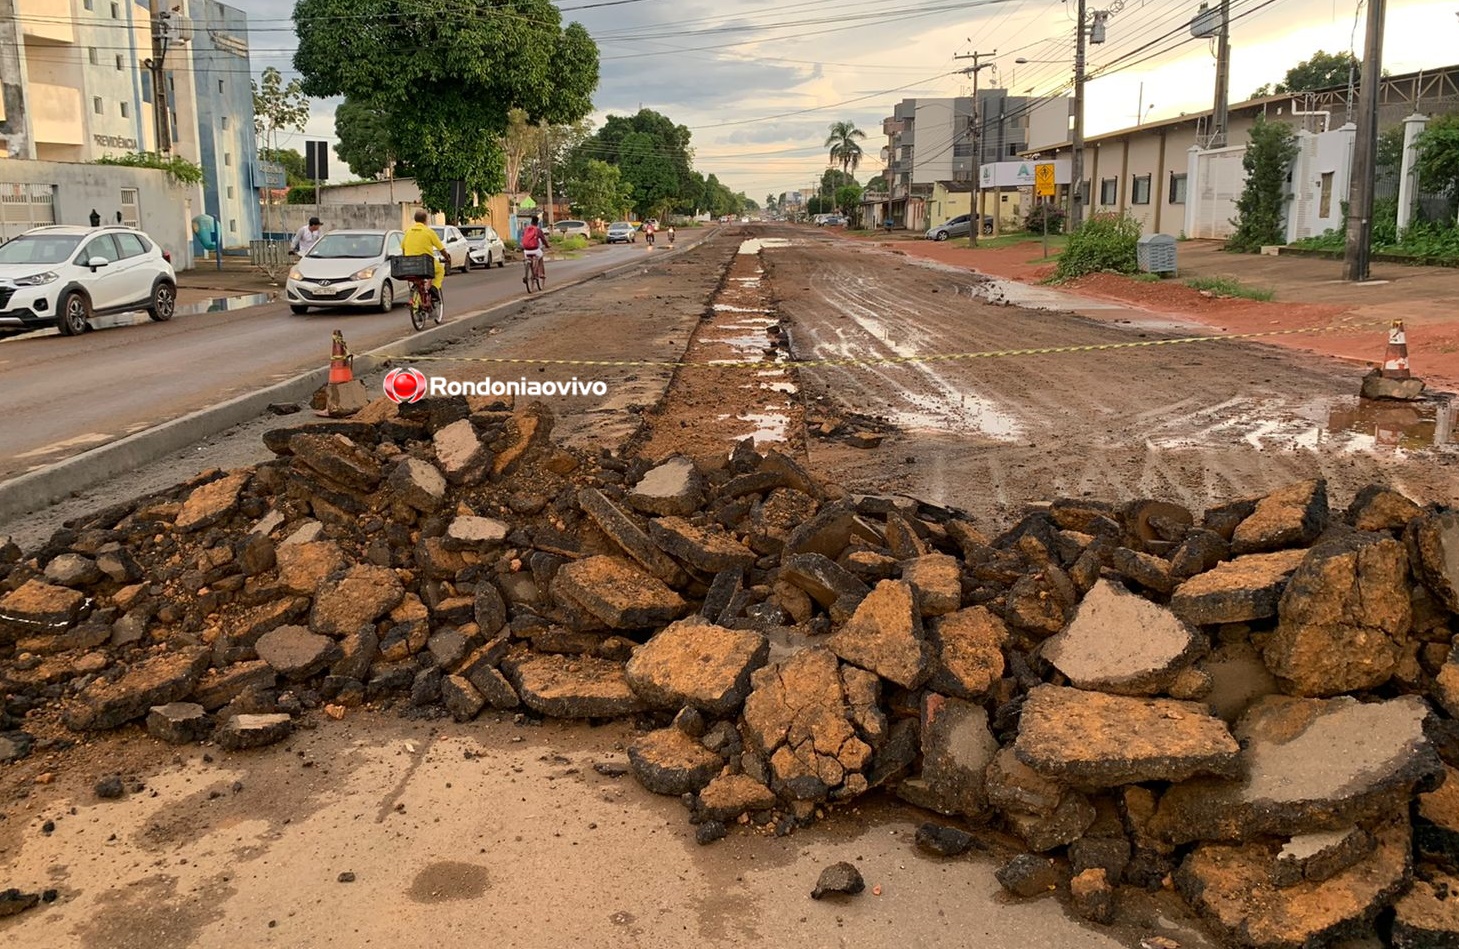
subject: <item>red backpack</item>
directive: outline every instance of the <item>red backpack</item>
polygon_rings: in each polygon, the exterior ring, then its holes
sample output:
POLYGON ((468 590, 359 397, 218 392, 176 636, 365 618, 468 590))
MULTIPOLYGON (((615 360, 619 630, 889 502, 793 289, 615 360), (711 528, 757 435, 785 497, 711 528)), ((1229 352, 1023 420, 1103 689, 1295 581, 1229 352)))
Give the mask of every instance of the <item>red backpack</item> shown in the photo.
POLYGON ((521 243, 521 247, 526 250, 539 249, 541 233, 540 228, 534 225, 529 225, 523 232, 521 243))

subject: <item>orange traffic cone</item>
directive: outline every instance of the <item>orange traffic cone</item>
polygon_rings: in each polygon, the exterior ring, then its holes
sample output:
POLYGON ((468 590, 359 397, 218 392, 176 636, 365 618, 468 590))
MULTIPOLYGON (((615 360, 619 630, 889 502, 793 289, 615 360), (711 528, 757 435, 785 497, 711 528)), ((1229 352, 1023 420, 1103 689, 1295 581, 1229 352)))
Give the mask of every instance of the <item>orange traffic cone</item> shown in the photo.
POLYGON ((1402 320, 1394 320, 1391 324, 1388 343, 1381 375, 1386 379, 1402 380, 1410 378, 1410 368, 1404 326, 1402 320))
POLYGON ((330 359, 330 371, 328 379, 329 384, 341 384, 353 381, 352 368, 352 362, 353 354, 349 352, 341 331, 335 330, 332 339, 332 351, 330 359))

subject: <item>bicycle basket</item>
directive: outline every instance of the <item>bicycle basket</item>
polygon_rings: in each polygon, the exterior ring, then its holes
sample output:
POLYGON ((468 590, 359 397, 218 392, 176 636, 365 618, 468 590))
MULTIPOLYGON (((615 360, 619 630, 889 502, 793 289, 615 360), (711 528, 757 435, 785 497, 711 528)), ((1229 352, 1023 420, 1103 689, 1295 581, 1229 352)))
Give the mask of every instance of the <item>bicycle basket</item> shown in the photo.
POLYGON ((420 278, 434 277, 436 264, 435 256, 427 255, 396 256, 391 258, 391 277, 397 279, 420 278))

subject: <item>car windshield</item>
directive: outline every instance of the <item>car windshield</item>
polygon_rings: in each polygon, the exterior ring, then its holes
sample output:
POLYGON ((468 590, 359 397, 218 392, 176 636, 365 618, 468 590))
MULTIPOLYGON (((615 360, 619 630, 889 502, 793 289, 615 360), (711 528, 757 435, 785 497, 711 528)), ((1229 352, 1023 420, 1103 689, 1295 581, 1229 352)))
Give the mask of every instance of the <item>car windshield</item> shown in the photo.
POLYGON ((323 236, 308 254, 309 258, 336 259, 368 259, 380 256, 384 240, 383 235, 355 234, 344 234, 336 233, 323 236))
POLYGON ((631 229, 632 225, 627 222, 615 222, 609 226, 609 230, 624 230, 631 229))
POLYGON ((479 240, 485 238, 487 229, 483 226, 465 226, 461 228, 461 232, 467 240, 479 240))
POLYGON ((0 264, 55 264, 63 262, 75 252, 81 240, 80 236, 42 235, 22 235, 0 246, 0 264))

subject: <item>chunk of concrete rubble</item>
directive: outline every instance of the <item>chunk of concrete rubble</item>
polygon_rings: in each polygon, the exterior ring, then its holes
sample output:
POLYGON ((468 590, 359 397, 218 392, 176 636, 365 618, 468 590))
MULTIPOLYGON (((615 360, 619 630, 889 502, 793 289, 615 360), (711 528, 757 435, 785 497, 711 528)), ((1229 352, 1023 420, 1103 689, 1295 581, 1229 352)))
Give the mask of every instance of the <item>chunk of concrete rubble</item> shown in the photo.
POLYGON ((57 634, 74 625, 80 618, 88 599, 82 592, 31 578, 19 587, 0 598, 0 641, 12 641, 19 637, 40 634, 57 634))
POLYGON ((550 408, 542 402, 533 402, 511 416, 506 427, 507 444, 493 460, 491 466, 491 477, 495 480, 514 472, 532 447, 547 443, 555 423, 555 417, 550 408))
POLYGON ((578 493, 578 505, 600 529, 631 558, 656 578, 671 585, 677 585, 685 578, 682 569, 649 538, 631 519, 596 488, 588 487, 578 493))
POLYGON ((1171 563, 1165 558, 1119 546, 1110 554, 1110 568, 1125 579, 1141 587, 1163 594, 1169 594, 1174 588, 1176 581, 1172 574, 1171 563))
POLYGON ((438 509, 444 501, 446 490, 446 480, 441 471, 429 462, 414 458, 406 458, 392 470, 387 482, 390 489, 401 502, 422 513, 430 513, 438 509))
POLYGON ((626 497, 630 506, 646 514, 661 516, 687 516, 698 510, 704 503, 704 480, 691 460, 682 456, 673 456, 646 472, 626 497))
POLYGON ((1026 899, 1055 891, 1062 879, 1062 873, 1053 859, 1033 854, 1024 853, 1014 857, 996 871, 995 876, 1002 887, 1014 896, 1026 899))
POLYGON ((877 546, 881 545, 883 538, 871 524, 843 503, 827 504, 813 517, 799 525, 791 532, 784 545, 783 554, 786 559, 808 554, 818 554, 833 561, 849 546, 853 538, 858 538, 877 546))
POLYGON ((1194 780, 1174 786, 1163 795, 1151 829, 1164 838, 1178 844, 1198 840, 1244 840, 1260 834, 1292 835, 1370 820, 1404 810, 1416 787, 1439 776, 1442 763, 1425 735, 1423 723, 1430 710, 1422 699, 1412 695, 1366 705, 1349 696, 1324 700, 1272 696, 1251 707, 1235 731, 1244 744, 1239 763, 1242 779, 1230 781, 1194 780))
POLYGON ((985 607, 976 606, 939 616, 932 621, 926 635, 933 650, 932 670, 926 685, 933 691, 961 699, 977 700, 987 694, 1003 675, 1005 664, 1003 650, 1009 641, 1009 630, 1001 619, 985 607))
POLYGON ((669 727, 648 733, 631 743, 628 749, 628 756, 635 778, 648 790, 654 793, 675 796, 696 792, 706 787, 724 767, 723 759, 677 728, 669 727))
POLYGON ((1363 377, 1360 387, 1360 395, 1362 399, 1408 401, 1415 401, 1421 398, 1425 388, 1424 380, 1414 377, 1399 379, 1390 379, 1382 375, 1380 370, 1374 369, 1363 377))
POLYGON ((211 669, 199 679, 191 695, 192 700, 209 712, 214 712, 226 706, 240 695, 249 692, 273 689, 277 681, 277 672, 262 659, 254 661, 237 662, 222 669, 211 669))
POLYGON ((960 607, 962 595, 961 568, 957 559, 945 554, 935 553, 921 556, 903 564, 902 579, 910 583, 914 592, 919 612, 923 617, 938 616, 952 613, 960 607))
POLYGON ((53 558, 46 566, 44 573, 45 577, 52 582, 67 587, 84 587, 101 580, 102 574, 95 561, 87 557, 73 553, 64 553, 53 558))
POLYGON ((1070 883, 1071 904, 1077 914, 1085 919, 1098 924, 1107 925, 1114 922, 1116 914, 1116 892, 1106 870, 1099 868, 1089 868, 1075 875, 1070 883))
POLYGON ((1459 720, 1459 645, 1454 645, 1450 650, 1448 658, 1435 677, 1434 697, 1451 717, 1459 720))
POLYGON ((450 675, 443 678, 441 686, 443 704, 457 722, 471 721, 486 705, 486 699, 470 680, 458 675, 450 675))
POLYGON ((475 484, 485 479, 489 474, 493 459, 492 452, 481 440, 470 419, 461 419, 438 430, 432 438, 438 464, 449 483, 458 485, 475 484))
POLYGON ((508 663, 505 669, 524 705, 543 715, 559 718, 613 718, 632 715, 645 710, 645 706, 628 684, 622 664, 594 658, 548 654, 508 663))
POLYGON ((783 551, 785 543, 793 530, 813 517, 818 509, 817 501, 809 495, 789 488, 775 488, 763 501, 755 503, 748 518, 744 523, 748 543, 757 553, 768 555, 780 555, 783 551))
POLYGON ((1064 795, 1054 810, 1047 814, 1034 814, 1017 811, 1005 812, 1004 819, 1010 830, 1023 840, 1030 851, 1040 853, 1066 846, 1080 839, 1094 822, 1097 816, 1095 808, 1085 795, 1071 792, 1064 795))
POLYGON ((954 857, 959 856, 976 846, 977 842, 973 835, 959 828, 929 822, 921 824, 915 834, 915 843, 919 850, 932 855, 942 857, 954 857))
POLYGON ((293 731, 293 720, 288 714, 280 713, 265 714, 243 714, 228 717, 214 733, 214 739, 220 747, 232 751, 254 749, 277 743, 287 738, 293 731))
POLYGON ((1018 736, 1014 746, 1018 759, 1046 776, 1080 786, 1107 787, 1150 781, 1181 781, 1198 774, 1236 775, 1239 747, 1223 721, 1209 715, 1201 705, 1173 700, 1123 697, 1042 684, 1029 692, 1022 711, 1018 736))
POLYGON ((332 539, 280 545, 276 550, 276 565, 278 569, 279 586, 289 592, 299 595, 313 596, 323 585, 326 579, 345 566, 345 558, 338 545, 332 539))
POLYGON ((505 541, 510 530, 509 525, 499 519, 467 515, 454 517, 447 528, 444 546, 449 550, 480 550, 489 549, 500 545, 505 541))
POLYGON ((1459 613, 1459 513, 1451 511, 1444 513, 1431 513, 1410 524, 1405 535, 1412 557, 1414 572, 1441 603, 1452 612, 1459 613))
POLYGON ((472 670, 467 678, 493 709, 504 710, 517 708, 522 702, 506 677, 497 669, 490 666, 482 666, 472 670))
POLYGON ((664 624, 681 616, 687 609, 686 602, 665 584, 621 558, 599 555, 565 564, 559 569, 553 582, 553 588, 566 595, 601 622, 614 629, 640 629, 664 624))
POLYGON ((889 731, 887 717, 881 706, 881 679, 874 673, 852 666, 843 664, 840 669, 845 699, 851 719, 859 736, 874 748, 882 747, 889 731))
POLYGON ((1430 880, 1415 880, 1413 887, 1396 902, 1392 934, 1393 949, 1452 949, 1459 946, 1459 876, 1435 874, 1430 880))
POLYGON ((1346 518, 1349 524, 1359 531, 1402 531, 1409 522, 1423 513, 1419 505, 1399 492, 1382 485, 1370 484, 1359 491, 1347 509, 1346 518))
POLYGON ((1011 746, 999 748, 990 762, 985 774, 985 790, 989 803, 998 810, 1038 815, 1051 815, 1057 810, 1067 791, 1064 785, 1043 776, 1019 760, 1011 746))
POLYGON ((149 710, 146 722, 146 729, 151 736, 172 744, 188 744, 204 740, 211 727, 206 711, 202 705, 192 702, 173 702, 164 705, 154 706, 149 710))
POLYGON ((151 707, 182 700, 190 693, 208 665, 211 651, 205 647, 193 647, 162 654, 135 664, 116 680, 96 679, 64 707, 63 718, 68 727, 77 731, 109 730, 146 715, 151 707))
POLYGON ((261 636, 255 647, 259 657, 278 673, 290 681, 299 682, 307 680, 324 669, 341 656, 340 647, 330 638, 310 632, 307 628, 293 625, 280 627, 261 636))
POLYGON ((743 716, 746 744, 769 764, 769 785, 779 796, 802 801, 822 800, 852 777, 864 772, 871 760, 872 749, 858 737, 848 715, 836 656, 823 646, 802 650, 781 661, 759 669, 752 675, 752 691, 745 704, 743 716))
POLYGON ((1290 578, 1305 558, 1306 550, 1289 550, 1271 553, 1249 555, 1225 562, 1180 584, 1175 590, 1170 602, 1171 611, 1189 624, 1200 626, 1247 622, 1276 616, 1281 596, 1290 578))
POLYGON ((693 618, 674 623, 635 650, 624 669, 629 685, 649 706, 671 710, 690 705, 715 718, 733 716, 749 694, 752 673, 765 664, 769 654, 769 642, 763 634, 753 631, 728 629, 693 618))
POLYGON ((1202 529, 1196 529, 1191 531, 1170 556, 1170 576, 1177 582, 1205 573, 1230 557, 1230 542, 1213 531, 1202 529))
POLYGON ((174 529, 181 532, 197 531, 216 523, 237 510, 240 492, 252 476, 251 470, 242 470, 194 489, 187 499, 173 524, 174 529))
POLYGON ((1085 836, 1073 842, 1069 847, 1068 855, 1073 873, 1078 874, 1092 868, 1100 868, 1106 871, 1108 880, 1116 883, 1121 880, 1130 861, 1132 852, 1130 841, 1125 837, 1093 837, 1085 836))
POLYGON ((1005 617, 1009 625, 1037 636, 1047 636, 1058 632, 1066 626, 1078 600, 1077 592, 1068 575, 1058 568, 1050 566, 1035 574, 1024 575, 1013 583, 1006 597, 1005 617))
POLYGON ((666 553, 692 568, 707 573, 715 573, 736 567, 750 567, 757 558, 756 554, 718 526, 699 527, 680 517, 668 516, 649 521, 649 535, 656 545, 666 553))
POLYGON ((1416 851, 1423 856, 1459 872, 1459 768, 1445 765, 1445 781, 1436 789, 1419 795, 1415 827, 1416 851))
POLYGON ((1084 598, 1067 628, 1041 644, 1041 655, 1078 688, 1125 695, 1154 695, 1164 691, 1183 668, 1196 659, 1205 649, 1205 639, 1170 611, 1107 580, 1100 580, 1084 598))
POLYGON ((1281 693, 1280 684, 1267 667, 1259 652, 1249 644, 1244 642, 1223 645, 1201 662, 1201 668, 1211 679, 1211 687, 1204 699, 1218 717, 1231 724, 1235 724, 1254 703, 1267 696, 1281 693))
POLYGON ((933 654, 932 646, 925 639, 911 584, 906 581, 881 581, 874 590, 863 599, 850 620, 827 641, 828 648, 845 661, 873 672, 904 688, 915 689, 927 679, 933 654))
POLYGON ((1255 949, 1303 949, 1360 932, 1408 885, 1410 870, 1410 832, 1406 820, 1397 820, 1376 830, 1377 848, 1368 858, 1322 882, 1306 881, 1281 889, 1269 879, 1279 844, 1262 840, 1242 845, 1200 844, 1183 862, 1173 878, 1179 892, 1227 943, 1255 949))
POLYGON ((723 773, 716 776, 698 795, 699 812, 707 820, 733 821, 741 815, 771 810, 777 805, 777 798, 766 786, 744 774, 723 773))
POLYGON ((0 918, 12 916, 33 908, 41 902, 42 893, 26 893, 17 888, 12 887, 0 892, 0 918))
POLYGON ((382 479, 383 473, 380 463, 371 451, 342 434, 324 435, 301 433, 290 437, 289 449, 295 459, 332 481, 351 489, 367 493, 374 490, 382 479))
POLYGON ((339 638, 354 632, 363 625, 372 623, 398 606, 404 598, 406 592, 394 571, 389 568, 363 564, 352 567, 336 582, 318 591, 314 602, 309 625, 314 632, 339 638))
POLYGON ((999 746, 989 727, 986 710, 972 703, 928 693, 922 701, 921 746, 923 761, 920 778, 900 782, 897 794, 915 805, 946 815, 981 816, 987 808, 985 773, 999 746))
POLYGON ((865 886, 863 877, 854 865, 846 862, 838 862, 827 867, 823 870, 811 895, 813 899, 819 900, 831 895, 854 895, 863 891, 865 886))
POLYGON ((1327 527, 1329 512, 1325 479, 1315 479, 1290 485, 1269 494, 1258 502, 1253 513, 1238 524, 1232 538, 1233 554, 1242 555, 1311 545, 1327 527))
POLYGON ((1403 545, 1388 535, 1354 533, 1313 547, 1286 587, 1279 606, 1279 623, 1263 654, 1268 665, 1294 695, 1325 696, 1373 688, 1386 683, 1398 666, 1399 644, 1411 626, 1411 601, 1408 578, 1408 559, 1403 545))
POLYGON ((1368 831, 1351 825, 1341 829, 1315 832, 1293 836, 1277 853, 1272 880, 1277 887, 1289 887, 1302 881, 1321 882, 1354 865, 1371 853, 1376 845, 1376 840, 1368 831))
POLYGON ((829 558, 819 553, 791 555, 784 562, 781 579, 803 590, 824 608, 828 608, 842 598, 860 600, 871 591, 867 585, 829 558))

